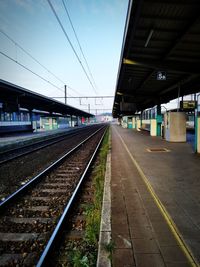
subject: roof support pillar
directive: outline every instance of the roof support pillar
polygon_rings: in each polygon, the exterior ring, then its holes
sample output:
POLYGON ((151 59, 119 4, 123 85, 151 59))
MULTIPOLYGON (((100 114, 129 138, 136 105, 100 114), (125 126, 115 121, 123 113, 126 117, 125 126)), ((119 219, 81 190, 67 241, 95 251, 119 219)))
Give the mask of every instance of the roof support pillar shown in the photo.
POLYGON ((70 122, 72 128, 73 126, 73 119, 71 114, 70 116, 70 120, 71 124, 70 122))
POLYGON ((34 131, 35 130, 37 131, 37 126, 36 129, 35 128, 34 130, 33 119, 33 114, 32 109, 29 109, 29 113, 31 125, 32 130, 34 131))
POLYGON ((156 122, 156 128, 157 136, 162 136, 162 117, 161 110, 161 106, 159 103, 157 106, 156 122))
POLYGON ((66 85, 64 86, 65 92, 65 106, 67 103, 67 86, 66 85))

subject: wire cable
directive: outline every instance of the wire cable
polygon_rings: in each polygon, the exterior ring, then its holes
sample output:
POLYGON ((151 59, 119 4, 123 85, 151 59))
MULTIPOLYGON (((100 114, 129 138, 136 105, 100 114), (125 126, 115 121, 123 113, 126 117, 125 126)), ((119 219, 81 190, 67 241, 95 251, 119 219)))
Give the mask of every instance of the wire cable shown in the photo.
MULTIPOLYGON (((66 85, 66 83, 53 73, 41 63, 34 57, 28 52, 20 45, 12 38, 7 34, 0 28, 0 32, 9 39, 9 40, 15 44, 15 47, 18 47, 26 54, 31 58, 43 68, 49 73, 53 76, 59 81, 65 85, 66 85)), ((79 92, 72 88, 68 85, 66 86, 77 94, 80 95, 82 95, 79 92)), ((65 91, 63 90, 62 90, 63 92, 65 91)), ((16 53, 17 55, 17 52, 16 53)))
MULTIPOLYGON (((4 53, 5 52, 0 51, 0 54, 7 58, 15 63, 19 65, 28 71, 35 75, 41 79, 54 87, 59 90, 63 92, 63 90, 54 84, 43 77, 30 69, 16 60, 4 53)), ((68 96, 73 97, 71 94, 68 94, 68 96)), ((76 100, 78 100, 77 98, 76 100)))
POLYGON ((0 29, 0 32, 5 36, 18 47, 25 53, 30 57, 42 67, 48 72, 52 75, 58 80, 62 83, 66 84, 63 82, 65 81, 63 81, 49 70, 35 58, 21 46, 7 34, 3 31, 0 29))
MULTIPOLYGON (((18 47, 26 54, 31 58, 43 68, 49 73, 53 76, 59 81, 65 85, 67 85, 67 87, 76 93, 76 94, 81 95, 78 91, 74 89, 70 86, 66 84, 67 83, 61 80, 61 79, 48 69, 34 57, 28 52, 20 45, 6 33, 0 28, 0 32, 5 36, 12 42, 14 43, 15 47, 18 47)), ((65 91, 63 90, 62 90, 63 92, 65 91)), ((17 51, 16 54, 17 56, 17 51)))
POLYGON ((14 62, 19 65, 25 69, 38 77, 44 81, 48 83, 59 90, 63 92, 64 91, 57 86, 40 75, 30 69, 16 60, 4 53, 5 52, 0 51, 0 54, 14 62))
POLYGON ((62 30, 70 45, 76 57, 84 72, 87 78, 95 93, 97 94, 97 92, 94 86, 91 81, 91 80, 86 71, 76 51, 71 41, 70 40, 70 39, 65 30, 56 12, 50 0, 47 0, 47 1, 53 12, 62 30))
POLYGON ((95 88, 97 88, 94 78, 90 69, 89 65, 85 56, 82 48, 78 37, 74 27, 70 16, 65 2, 66 1, 62 0, 64 7, 65 10, 67 15, 73 31, 78 44, 80 50, 83 57, 89 73, 94 85, 95 85, 95 88))

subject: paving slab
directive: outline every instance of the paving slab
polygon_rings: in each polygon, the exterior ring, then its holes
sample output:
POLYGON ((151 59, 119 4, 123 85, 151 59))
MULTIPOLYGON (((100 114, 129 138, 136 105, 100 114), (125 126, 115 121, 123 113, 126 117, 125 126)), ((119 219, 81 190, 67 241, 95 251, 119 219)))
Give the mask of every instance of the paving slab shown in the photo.
POLYGON ((173 266, 175 267, 198 266, 200 258, 200 245, 198 248, 200 233, 200 195, 197 194, 197 188, 200 188, 200 180, 197 176, 200 172, 200 157, 194 154, 189 144, 185 143, 169 143, 157 137, 151 137, 130 129, 124 129, 116 125, 112 125, 111 181, 111 221, 112 239, 115 244, 115 250, 113 254, 113 267, 137 266, 138 267, 151 267, 173 266), (190 258, 187 253, 184 253, 180 245, 181 244, 180 237, 185 245, 192 253, 195 258, 190 258), (159 147, 168 149, 171 152, 148 152, 148 148, 159 148, 159 147), (172 232, 174 228, 178 231, 176 233, 172 232), (175 224, 170 225, 171 221, 175 224), (180 234, 177 238, 177 233, 180 234))

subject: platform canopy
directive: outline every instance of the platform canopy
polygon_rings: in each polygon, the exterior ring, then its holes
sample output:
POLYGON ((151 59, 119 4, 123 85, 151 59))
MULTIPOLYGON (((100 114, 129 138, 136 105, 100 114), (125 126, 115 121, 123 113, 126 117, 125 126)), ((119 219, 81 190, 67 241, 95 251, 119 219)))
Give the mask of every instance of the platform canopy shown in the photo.
POLYGON ((37 110, 50 112, 51 114, 55 113, 63 115, 70 115, 86 117, 92 117, 93 115, 89 113, 83 111, 69 105, 66 105, 60 102, 47 97, 16 85, 0 79, 0 101, 8 110, 15 111, 18 107, 23 108, 30 110, 36 109, 37 110))
POLYGON ((200 0, 130 0, 129 4, 122 47, 121 56, 118 73, 115 96, 113 107, 113 116, 116 117, 127 114, 131 114, 159 104, 165 103, 180 96, 200 92, 200 9, 200 0))

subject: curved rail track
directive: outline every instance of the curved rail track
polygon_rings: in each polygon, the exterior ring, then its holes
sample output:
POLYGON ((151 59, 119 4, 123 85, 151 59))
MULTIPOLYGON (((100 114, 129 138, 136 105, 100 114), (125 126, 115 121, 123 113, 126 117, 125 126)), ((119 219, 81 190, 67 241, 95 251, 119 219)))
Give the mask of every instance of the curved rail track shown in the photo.
POLYGON ((0 205, 0 266, 32 266, 37 264, 37 266, 47 266, 49 254, 54 246, 58 234, 61 230, 67 214, 95 155, 105 132, 105 126, 104 126, 91 135, 54 163, 41 173, 35 177, 6 199, 0 205))

